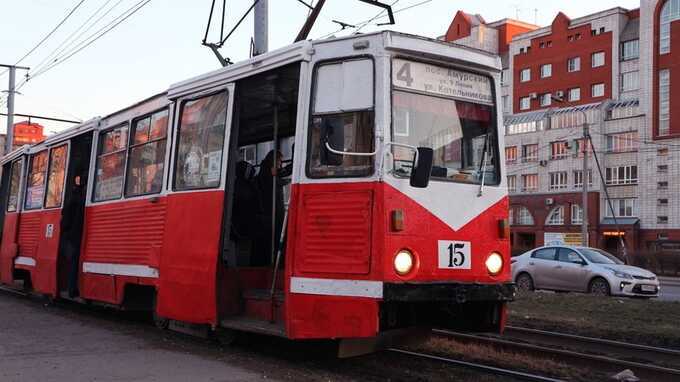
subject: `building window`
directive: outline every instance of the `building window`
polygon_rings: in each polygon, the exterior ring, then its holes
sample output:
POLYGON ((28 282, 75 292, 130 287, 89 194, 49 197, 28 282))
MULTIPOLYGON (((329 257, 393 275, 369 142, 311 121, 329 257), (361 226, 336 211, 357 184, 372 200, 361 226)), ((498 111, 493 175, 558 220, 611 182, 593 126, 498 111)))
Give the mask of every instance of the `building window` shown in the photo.
POLYGON ((660 54, 666 54, 670 52, 671 46, 671 23, 676 20, 680 19, 680 0, 668 0, 661 10, 660 21, 660 54))
POLYGON ((659 136, 665 136, 669 134, 670 128, 670 70, 664 69, 659 72, 659 136))
POLYGON ((668 207, 669 203, 669 199, 663 198, 662 199, 658 199, 658 206, 661 207, 668 207))
POLYGON ((668 224, 669 220, 668 216, 657 216, 657 224, 668 224))
POLYGON ((523 110, 529 110, 531 106, 531 101, 530 97, 522 97, 524 98, 520 98, 520 109, 523 110))
POLYGON ((507 68, 506 68, 502 70, 501 75, 501 85, 507 85, 508 80, 510 75, 510 70, 507 68))
POLYGON ((553 209, 550 213, 547 220, 546 224, 549 225, 564 225, 564 206, 558 206, 553 209))
POLYGON ((668 165, 660 165, 658 166, 657 167, 657 172, 660 173, 668 173, 669 167, 668 165))
POLYGON ((639 71, 634 71, 630 72, 624 73, 621 76, 621 90, 622 92, 638 90, 639 88, 639 71))
POLYGON ((657 155, 660 156, 668 156, 669 150, 668 148, 659 148, 657 151, 657 155))
POLYGON ((568 149, 569 151, 568 143, 564 141, 560 141, 558 142, 552 142, 551 145, 551 160, 557 160, 567 158, 569 154, 568 149))
POLYGON ((533 192, 538 190, 538 174, 525 174, 527 175, 522 175, 522 191, 527 192, 533 192))
POLYGON ((541 65, 541 78, 548 78, 552 76, 552 65, 550 64, 543 64, 545 65, 541 65))
POLYGON ((611 205, 611 209, 608 203, 605 202, 606 213, 605 214, 606 217, 614 217, 612 214, 612 208, 615 214, 615 217, 637 217, 637 199, 629 198, 623 199, 610 199, 611 205))
POLYGON ((506 125, 506 135, 510 135, 526 133, 539 131, 543 131, 545 126, 545 119, 540 119, 542 120, 535 121, 512 124, 506 125))
MULTIPOLYGON (((574 172, 574 188, 579 189, 583 187, 583 171, 581 170, 577 170, 575 171, 574 172)), ((587 172, 588 176, 588 185, 592 187, 593 181, 592 170, 588 170, 587 172)))
POLYGON ((568 184, 567 177, 567 171, 561 172, 554 172, 550 173, 550 183, 549 190, 552 191, 561 190, 566 189, 568 184))
POLYGON ((639 40, 631 40, 621 43, 621 60, 623 61, 635 59, 639 58, 639 40))
POLYGON ((528 145, 523 145, 522 148, 522 156, 523 162, 534 162, 538 160, 538 145, 536 144, 530 144, 528 145))
POLYGON ((512 175, 507 177, 507 183, 508 191, 511 192, 515 192, 516 190, 516 175, 512 175))
POLYGON ((568 68, 568 72, 576 72, 580 71, 580 64, 581 62, 580 57, 572 57, 574 58, 569 58, 567 64, 568 68))
POLYGON ((571 209, 571 224, 574 225, 581 225, 583 222, 583 210, 580 205, 574 204, 572 204, 571 209))
POLYGON ((514 215, 515 219, 514 224, 518 225, 529 226, 533 226, 535 223, 532 215, 529 210, 525 207, 521 206, 514 209, 515 211, 514 215))
POLYGON ((540 96, 540 106, 545 107, 550 106, 552 102, 552 95, 549 93, 545 93, 540 96))
POLYGON ((603 97, 605 94, 605 84, 601 83, 597 84, 595 84, 591 86, 591 97, 595 98, 598 97, 603 97))
POLYGON ((568 99, 571 103, 572 102, 580 101, 580 88, 574 88, 569 90, 568 99))
POLYGON ((531 69, 528 68, 526 69, 521 70, 520 75, 520 82, 527 82, 531 80, 531 69))
POLYGON ((660 190, 668 190, 669 186, 669 183, 666 181, 662 181, 657 183, 657 189, 660 190))
POLYGON ((516 146, 511 146, 513 147, 507 147, 505 148, 506 160, 507 163, 512 163, 516 162, 517 158, 517 155, 518 151, 516 146))
POLYGON ((638 178, 637 170, 637 166, 634 165, 630 166, 610 167, 606 168, 606 181, 607 185, 616 185, 637 184, 638 178))
POLYGON ((637 130, 632 132, 620 133, 617 134, 607 135, 606 139, 607 141, 607 151, 613 153, 627 152, 636 151, 639 145, 638 136, 637 130))
POLYGON ((600 67, 605 65, 605 53, 603 52, 596 52, 591 55, 591 59, 592 59, 591 63, 593 68, 600 67))
POLYGON ((576 148, 576 152, 578 157, 582 158, 584 154, 591 156, 592 154, 591 146, 590 141, 585 141, 584 143, 584 139, 577 139, 576 141, 575 139, 576 148))

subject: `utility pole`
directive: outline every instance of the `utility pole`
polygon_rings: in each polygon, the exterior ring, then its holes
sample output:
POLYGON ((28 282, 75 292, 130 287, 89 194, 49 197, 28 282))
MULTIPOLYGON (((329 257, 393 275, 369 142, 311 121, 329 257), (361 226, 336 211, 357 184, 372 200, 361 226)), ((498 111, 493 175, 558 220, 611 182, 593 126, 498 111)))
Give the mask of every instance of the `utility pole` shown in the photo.
POLYGON ((581 150, 583 155, 582 180, 583 184, 582 195, 582 223, 581 228, 582 240, 582 244, 585 248, 589 246, 588 235, 588 188, 589 184, 588 169, 588 161, 589 151, 586 146, 590 143, 589 128, 587 117, 587 113, 583 112, 583 138, 581 146, 581 150))
POLYGON ((8 68, 9 72, 9 82, 7 104, 7 121, 6 144, 6 148, 5 153, 12 152, 14 129, 13 130, 14 119, 14 97, 16 92, 15 85, 16 69, 26 70, 30 69, 28 67, 24 67, 12 65, 6 65, 0 64, 0 67, 8 68))
POLYGON ((268 52, 268 0, 255 0, 254 17, 254 43, 253 56, 256 56, 268 52))
MULTIPOLYGON (((589 246, 588 233, 588 183, 589 179, 588 174, 588 158, 589 152, 586 148, 586 144, 590 143, 589 127, 587 113, 581 109, 576 109, 582 114, 583 120, 583 135, 581 147, 579 148, 583 155, 582 172, 582 181, 583 185, 582 192, 582 220, 581 229, 582 239, 581 244, 585 247, 589 246)), ((559 103, 565 103, 566 101, 561 97, 555 95, 551 95, 551 99, 559 103)))

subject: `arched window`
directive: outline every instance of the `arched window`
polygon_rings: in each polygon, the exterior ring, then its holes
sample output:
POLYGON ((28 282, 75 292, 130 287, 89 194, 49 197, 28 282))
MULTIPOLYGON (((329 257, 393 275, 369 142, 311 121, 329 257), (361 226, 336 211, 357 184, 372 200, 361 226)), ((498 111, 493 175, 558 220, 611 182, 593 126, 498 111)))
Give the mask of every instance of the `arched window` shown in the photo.
POLYGON ((565 215, 564 206, 556 206, 550 213, 546 222, 546 225, 564 225, 564 217, 565 215))
POLYGON ((664 5, 661 11, 660 20, 660 44, 659 48, 660 50, 659 54, 666 54, 670 52, 671 38, 671 23, 676 20, 680 20, 680 0, 668 0, 664 5))
POLYGON ((517 225, 530 226, 536 225, 535 224, 533 217, 530 211, 526 207, 522 206, 518 206, 511 209, 511 224, 517 225))

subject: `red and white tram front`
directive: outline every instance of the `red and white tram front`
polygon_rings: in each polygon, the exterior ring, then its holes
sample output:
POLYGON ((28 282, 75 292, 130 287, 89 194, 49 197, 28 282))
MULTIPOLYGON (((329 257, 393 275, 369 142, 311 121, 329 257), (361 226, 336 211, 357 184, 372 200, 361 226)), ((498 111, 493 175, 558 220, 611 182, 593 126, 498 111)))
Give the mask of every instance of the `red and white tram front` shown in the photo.
POLYGON ((340 59, 331 57, 336 49, 343 50, 342 41, 335 41, 334 49, 324 49, 321 42, 313 62, 308 132, 304 137, 305 166, 294 177, 292 193, 286 265, 288 334, 294 338, 332 337, 336 338, 369 337, 386 331, 416 326, 501 331, 505 320, 505 304, 514 298, 514 287, 510 281, 510 252, 507 190, 500 152, 503 142, 497 88, 500 66, 494 57, 440 43, 396 34, 386 34, 384 39, 366 37, 346 40, 345 46, 357 53, 340 59))

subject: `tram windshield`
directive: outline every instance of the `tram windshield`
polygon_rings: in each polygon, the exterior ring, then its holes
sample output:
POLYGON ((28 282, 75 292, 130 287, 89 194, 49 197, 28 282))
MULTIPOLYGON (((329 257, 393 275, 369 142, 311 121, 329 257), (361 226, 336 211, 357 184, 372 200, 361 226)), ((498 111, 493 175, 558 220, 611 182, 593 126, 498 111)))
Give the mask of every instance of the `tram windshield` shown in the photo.
MULTIPOLYGON (((464 183, 495 185, 499 184, 497 129, 493 104, 487 101, 492 100, 490 78, 423 64, 405 62, 395 80, 395 86, 406 90, 393 90, 393 142, 409 146, 433 148, 434 152, 431 180, 445 180, 464 183), (408 86, 400 86, 401 79, 408 86), (456 99, 446 96, 455 95, 456 99), (486 102, 474 102, 482 99, 486 102)), ((410 177, 414 156, 413 150, 395 145, 393 149, 394 161, 394 175, 402 177, 410 177)))

